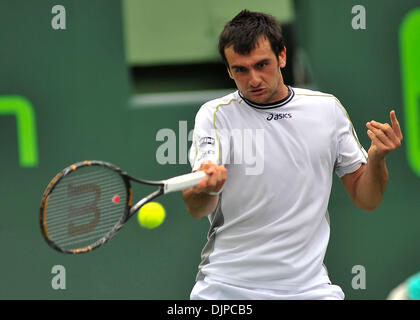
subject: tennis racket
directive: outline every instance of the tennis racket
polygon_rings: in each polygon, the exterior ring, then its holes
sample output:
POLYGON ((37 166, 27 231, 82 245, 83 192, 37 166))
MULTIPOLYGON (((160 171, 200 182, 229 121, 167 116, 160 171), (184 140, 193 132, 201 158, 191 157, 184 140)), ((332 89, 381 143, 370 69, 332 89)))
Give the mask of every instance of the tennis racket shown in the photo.
POLYGON ((195 186, 207 175, 202 171, 187 174, 160 181, 153 181, 134 178, 114 165, 101 161, 83 161, 69 166, 56 175, 48 185, 43 195, 40 210, 40 225, 42 233, 48 245, 59 252, 75 254, 89 252, 101 246, 113 237, 123 226, 143 205, 161 195, 181 190, 195 186), (158 187, 157 189, 133 205, 131 181, 158 187))

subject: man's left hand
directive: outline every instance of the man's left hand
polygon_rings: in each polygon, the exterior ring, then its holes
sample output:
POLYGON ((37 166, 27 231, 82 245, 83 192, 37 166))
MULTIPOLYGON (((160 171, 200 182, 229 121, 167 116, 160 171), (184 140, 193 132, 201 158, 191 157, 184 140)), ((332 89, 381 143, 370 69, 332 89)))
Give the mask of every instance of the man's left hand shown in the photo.
POLYGON ((403 137, 399 123, 394 110, 393 109, 390 113, 391 126, 387 123, 380 123, 376 121, 371 121, 366 124, 366 126, 368 129, 367 133, 372 142, 368 152, 369 159, 373 159, 380 160, 384 159, 386 155, 393 151, 401 146, 401 142, 403 137))

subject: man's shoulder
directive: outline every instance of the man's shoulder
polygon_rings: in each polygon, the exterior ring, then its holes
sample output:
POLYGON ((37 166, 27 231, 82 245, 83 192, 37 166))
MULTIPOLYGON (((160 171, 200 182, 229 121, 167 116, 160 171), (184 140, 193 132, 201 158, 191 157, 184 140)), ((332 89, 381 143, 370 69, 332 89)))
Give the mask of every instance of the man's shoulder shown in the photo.
POLYGON ((293 90, 297 96, 310 97, 331 98, 336 99, 336 98, 333 94, 327 93, 320 91, 315 90, 306 88, 299 88, 293 87, 293 90))
POLYGON ((196 116, 196 120, 214 121, 215 118, 219 118, 219 115, 226 113, 226 109, 232 109, 232 106, 239 102, 240 98, 237 91, 235 91, 220 97, 210 100, 201 105, 197 112, 196 116))
POLYGON ((230 105, 240 100, 240 96, 238 94, 237 90, 223 96, 210 100, 205 103, 201 106, 201 109, 206 109, 210 111, 215 111, 221 107, 224 106, 230 105))

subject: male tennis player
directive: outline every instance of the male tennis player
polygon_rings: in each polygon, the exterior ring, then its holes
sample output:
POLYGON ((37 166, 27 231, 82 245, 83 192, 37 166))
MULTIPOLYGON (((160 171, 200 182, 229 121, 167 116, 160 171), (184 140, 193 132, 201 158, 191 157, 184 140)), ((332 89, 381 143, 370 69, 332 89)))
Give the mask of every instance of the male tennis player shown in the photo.
POLYGON ((196 116, 193 142, 190 152, 190 160, 193 170, 203 170, 211 176, 196 187, 182 191, 190 215, 197 218, 208 216, 211 223, 207 243, 203 250, 196 283, 191 293, 191 299, 345 299, 341 288, 331 283, 323 262, 330 234, 328 205, 334 172, 340 177, 351 198, 358 207, 372 212, 381 202, 388 180, 385 156, 401 145, 402 135, 394 110, 390 114, 391 125, 370 120, 366 125, 371 144, 367 153, 360 144, 352 124, 343 106, 333 95, 284 85, 281 70, 286 64, 286 51, 279 23, 271 16, 244 10, 226 25, 220 36, 219 49, 230 76, 236 83, 238 90, 224 97, 207 102, 201 107, 196 116), (263 163, 263 170, 251 171, 259 158, 263 163), (264 140, 256 139, 262 131, 264 140), (247 159, 243 154, 252 154, 247 159))

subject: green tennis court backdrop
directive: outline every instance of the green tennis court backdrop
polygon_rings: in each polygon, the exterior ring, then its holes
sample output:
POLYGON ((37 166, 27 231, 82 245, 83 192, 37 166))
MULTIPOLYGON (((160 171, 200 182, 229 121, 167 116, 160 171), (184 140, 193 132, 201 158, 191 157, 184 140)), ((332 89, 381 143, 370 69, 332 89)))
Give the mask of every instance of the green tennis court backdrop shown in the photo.
MULTIPOLYGON (((247 1, 215 2, 210 5, 208 1, 177 1, 177 8, 148 1, 83 0, 43 1, 0 0, 0 102, 1 190, 0 248, 2 255, 0 267, 0 299, 188 299, 208 229, 207 219, 195 220, 187 214, 180 194, 172 194, 160 200, 167 210, 167 218, 162 226, 154 230, 141 229, 135 220, 129 222, 113 240, 90 254, 76 256, 62 255, 48 248, 39 231, 38 209, 43 191, 54 174, 71 163, 86 159, 97 159, 114 163, 133 175, 149 179, 161 179, 190 171, 184 155, 190 144, 188 138, 196 111, 202 102, 229 89, 224 85, 214 92, 192 85, 189 92, 173 92, 147 95, 134 89, 130 68, 160 66, 153 74, 153 82, 164 76, 165 66, 218 62, 216 43, 218 33, 224 22, 242 8, 271 12, 284 23, 292 24, 296 39, 296 66, 302 65, 311 87, 336 95, 347 109, 364 148, 370 147, 364 124, 369 120, 388 121, 390 108, 394 108, 405 131, 404 146, 389 157, 390 182, 383 204, 373 213, 363 212, 353 205, 337 178, 334 183, 329 211, 332 231, 326 261, 331 279, 343 288, 348 299, 384 299, 392 288, 420 269, 419 206, 420 176, 416 170, 419 132, 418 110, 420 106, 419 77, 418 52, 419 31, 411 29, 418 25, 417 0, 403 0, 396 7, 392 0, 339 1, 325 0, 265 1, 260 6, 247 1), (353 29, 354 5, 365 7, 366 29, 353 29), (55 29, 51 22, 60 13, 51 9, 58 4, 65 8, 65 20, 59 21, 65 29, 55 29), (170 138, 176 141, 176 155, 158 152, 170 138), (351 273, 361 265, 366 274, 363 281, 359 272, 351 273), (65 282, 56 287, 58 274, 65 276, 65 282), (356 276, 364 282, 365 286, 354 286, 356 276), (13 101, 25 102, 16 109, 13 101), (55 270, 66 270, 64 275, 55 270)), ((137 193, 149 190, 135 187, 137 193)), ((218 84, 207 80, 213 89, 218 84)), ((206 79, 207 72, 203 72, 199 78, 206 79)))

